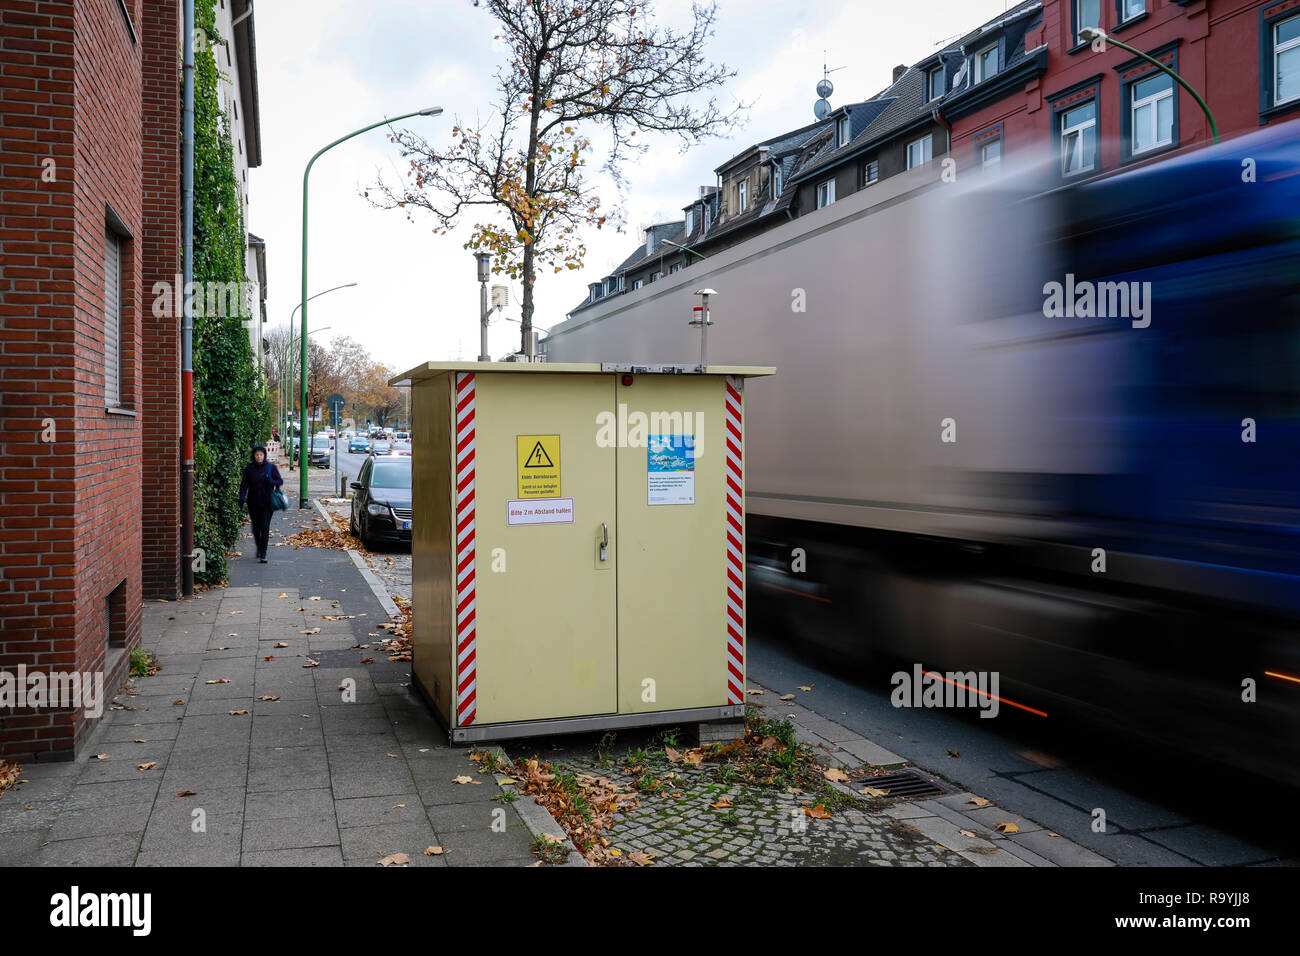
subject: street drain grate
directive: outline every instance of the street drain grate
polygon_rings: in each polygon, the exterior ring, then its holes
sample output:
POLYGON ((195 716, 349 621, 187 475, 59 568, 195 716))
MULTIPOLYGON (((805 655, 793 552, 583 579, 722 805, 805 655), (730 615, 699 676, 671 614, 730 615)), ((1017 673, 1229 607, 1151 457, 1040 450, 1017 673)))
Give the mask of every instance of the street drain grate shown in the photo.
POLYGON ((942 796, 949 792, 945 787, 912 771, 902 771, 874 777, 866 778, 861 781, 863 785, 888 792, 887 799, 906 800, 942 796))

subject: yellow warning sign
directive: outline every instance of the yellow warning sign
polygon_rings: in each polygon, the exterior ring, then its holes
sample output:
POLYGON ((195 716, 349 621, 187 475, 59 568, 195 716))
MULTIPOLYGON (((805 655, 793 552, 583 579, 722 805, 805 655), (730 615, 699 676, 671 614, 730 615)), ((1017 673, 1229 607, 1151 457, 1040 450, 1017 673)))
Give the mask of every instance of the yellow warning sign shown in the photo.
POLYGON ((560 435, 521 435, 517 437, 518 495, 519 499, 534 498, 552 498, 561 496, 560 435))

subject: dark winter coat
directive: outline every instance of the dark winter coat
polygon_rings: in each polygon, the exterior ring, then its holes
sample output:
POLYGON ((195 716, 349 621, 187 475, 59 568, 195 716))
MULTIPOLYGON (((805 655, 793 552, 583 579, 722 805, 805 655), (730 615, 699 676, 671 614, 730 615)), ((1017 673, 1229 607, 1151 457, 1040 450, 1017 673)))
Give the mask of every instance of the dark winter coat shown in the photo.
POLYGON ((271 493, 273 489, 281 487, 284 482, 274 463, 267 458, 259 465, 252 456, 256 451, 261 450, 265 459, 266 453, 265 446, 257 445, 250 454, 250 462, 244 467, 239 494, 239 503, 242 508, 246 502, 250 510, 256 509, 266 511, 272 510, 271 493))

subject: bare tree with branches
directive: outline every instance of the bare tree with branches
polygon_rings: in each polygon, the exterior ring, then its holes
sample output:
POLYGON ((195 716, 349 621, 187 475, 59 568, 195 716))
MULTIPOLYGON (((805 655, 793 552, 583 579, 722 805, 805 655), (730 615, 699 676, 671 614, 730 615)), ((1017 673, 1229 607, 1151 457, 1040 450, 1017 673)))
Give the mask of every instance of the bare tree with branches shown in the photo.
POLYGON ((495 259, 494 271, 523 280, 521 340, 526 349, 534 310, 534 286, 539 265, 559 271, 581 268, 586 251, 579 229, 621 223, 618 211, 606 212, 581 174, 592 145, 586 129, 602 127, 613 141, 603 167, 621 188, 625 161, 649 148, 644 132, 678 137, 683 148, 732 128, 747 106, 722 107, 714 96, 702 101, 702 93, 719 88, 736 73, 705 59, 704 48, 714 31, 718 4, 692 3, 689 26, 679 31, 656 23, 652 0, 474 0, 496 18, 509 57, 496 73, 499 100, 496 119, 468 126, 457 119, 449 146, 436 146, 407 128, 391 135, 409 166, 406 184, 378 183, 365 193, 380 208, 424 209, 434 217, 435 231, 445 233, 459 224, 462 214, 479 207, 491 218, 476 222, 466 248, 490 250, 495 259))

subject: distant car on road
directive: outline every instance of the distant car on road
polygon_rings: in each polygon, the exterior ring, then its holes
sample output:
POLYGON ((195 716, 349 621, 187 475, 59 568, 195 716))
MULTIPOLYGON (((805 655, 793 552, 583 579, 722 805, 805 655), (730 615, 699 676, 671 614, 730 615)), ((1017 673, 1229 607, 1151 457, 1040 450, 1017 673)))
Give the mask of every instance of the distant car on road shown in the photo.
POLYGON ((371 454, 376 455, 384 455, 388 454, 391 448, 391 440, 385 437, 376 437, 371 442, 371 454))
POLYGON ((319 432, 312 440, 308 455, 308 464, 327 468, 331 465, 331 456, 332 452, 331 441, 328 435, 319 432))
POLYGON ((399 440, 394 440, 390 443, 388 455, 393 456, 410 456, 412 451, 412 446, 409 441, 399 440))
POLYGON ((368 453, 371 447, 371 443, 368 437, 359 434, 349 437, 347 448, 349 453, 368 453))
POLYGON ((357 480, 350 484, 353 491, 349 530, 369 549, 377 542, 410 544, 412 536, 412 475, 410 458, 404 457, 370 458, 363 465, 357 480))

